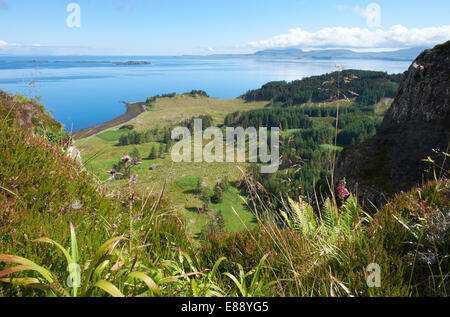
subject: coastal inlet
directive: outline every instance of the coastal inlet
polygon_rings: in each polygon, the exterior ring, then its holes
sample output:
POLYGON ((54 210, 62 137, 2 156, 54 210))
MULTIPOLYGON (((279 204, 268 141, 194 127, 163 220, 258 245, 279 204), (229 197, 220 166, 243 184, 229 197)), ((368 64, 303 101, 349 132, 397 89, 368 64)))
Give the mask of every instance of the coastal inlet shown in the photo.
POLYGON ((142 113, 146 111, 146 102, 123 102, 127 109, 125 114, 119 116, 112 120, 99 124, 95 126, 78 131, 74 132, 73 136, 74 140, 85 138, 100 133, 100 132, 113 127, 123 124, 136 117, 142 113))

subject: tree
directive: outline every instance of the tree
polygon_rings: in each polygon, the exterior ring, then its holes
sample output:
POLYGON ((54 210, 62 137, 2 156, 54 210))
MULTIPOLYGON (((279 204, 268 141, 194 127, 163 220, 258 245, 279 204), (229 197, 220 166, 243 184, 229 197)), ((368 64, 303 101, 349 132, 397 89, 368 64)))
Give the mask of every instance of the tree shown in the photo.
POLYGON ((201 195, 203 184, 202 186, 203 180, 201 177, 198 177, 196 186, 195 193, 198 197, 200 197, 200 193, 201 195))
POLYGON ((211 197, 211 202, 215 204, 218 204, 222 202, 223 200, 223 193, 222 189, 219 184, 216 184, 215 188, 214 186, 214 193, 211 197))
POLYGON ((164 150, 163 148, 164 144, 159 144, 159 158, 163 158, 164 150))
POLYGON ((125 146, 130 144, 129 140, 129 136, 127 135, 122 135, 119 140, 119 145, 121 146, 125 146))
POLYGON ((130 152, 130 156, 134 159, 135 158, 137 158, 138 160, 141 159, 141 155, 138 149, 135 147, 131 153, 130 152))
POLYGON ((163 143, 168 144, 169 144, 169 143, 171 140, 171 131, 168 129, 164 131, 163 139, 163 143))
POLYGON ((157 158, 157 151, 155 146, 153 145, 151 149, 151 151, 148 158, 151 160, 153 160, 157 158))
POLYGON ((203 212, 205 212, 210 208, 211 196, 209 189, 205 187, 203 187, 200 193, 200 197, 199 198, 202 202, 202 208, 203 212))

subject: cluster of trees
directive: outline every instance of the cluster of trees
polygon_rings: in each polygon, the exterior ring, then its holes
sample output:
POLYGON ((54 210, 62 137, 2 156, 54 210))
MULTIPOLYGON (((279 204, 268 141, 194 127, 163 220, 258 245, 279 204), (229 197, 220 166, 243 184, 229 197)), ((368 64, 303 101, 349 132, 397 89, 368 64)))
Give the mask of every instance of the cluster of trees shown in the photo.
POLYGON ((203 180, 200 176, 197 182, 196 190, 195 188, 195 193, 198 199, 202 201, 202 209, 205 213, 210 207, 210 203, 216 204, 220 204, 223 199, 223 193, 229 189, 229 182, 227 176, 222 180, 218 180, 212 191, 210 187, 204 185, 203 180))
POLYGON ((230 115, 225 118, 225 126, 242 126, 243 128, 252 127, 258 128, 261 127, 280 127, 284 130, 298 128, 312 128, 312 121, 305 115, 305 111, 301 108, 268 108, 260 109, 244 112, 236 112, 230 115))
POLYGON ((225 179, 223 180, 218 180, 213 190, 213 194, 211 197, 211 202, 215 204, 217 204, 222 203, 223 199, 223 193, 227 191, 229 187, 228 180, 225 176, 225 179))
POLYGON ((200 115, 202 116, 191 117, 193 118, 182 120, 179 124, 180 126, 187 127, 191 132, 192 133, 194 129, 194 120, 197 119, 201 119, 202 121, 202 129, 204 130, 210 127, 212 127, 214 126, 213 119, 210 115, 200 115))
POLYGON ((170 146, 168 144, 162 143, 157 144, 159 145, 153 145, 147 158, 151 160, 153 160, 159 158, 164 158, 164 156, 169 150, 170 146))
POLYGON ((119 139, 119 146, 135 145, 152 142, 161 142, 167 144, 171 142, 171 128, 163 129, 154 128, 145 132, 130 131, 129 133, 122 135, 119 139))
POLYGON ((382 121, 382 117, 368 116, 364 116, 344 115, 339 118, 338 127, 340 131, 337 138, 337 143, 342 146, 356 145, 361 143, 365 140, 375 135, 378 127, 379 127, 382 121))
MULTIPOLYGON (((258 165, 253 165, 248 169, 249 177, 263 186, 265 190, 259 193, 259 198, 253 201, 257 205, 261 203, 260 199, 264 202, 265 206, 271 209, 277 210, 282 207, 283 199, 286 201, 287 196, 295 199, 301 195, 312 197, 314 193, 314 189, 318 181, 329 176, 328 168, 330 160, 329 151, 322 147, 323 144, 331 144, 334 142, 335 134, 331 125, 322 124, 309 129, 295 131, 285 135, 281 135, 280 146, 281 164, 279 172, 271 174, 262 174, 258 165)), ((240 188, 243 192, 250 199, 254 198, 252 193, 248 192, 247 186, 241 186, 240 188)), ((266 208, 259 208, 263 210, 266 208)))
MULTIPOLYGON (((118 145, 121 146, 135 145, 147 143, 152 142, 156 142, 163 143, 169 146, 172 142, 171 135, 173 127, 168 128, 162 128, 164 129, 154 128, 149 130, 145 132, 138 132, 134 130, 130 130, 127 134, 122 135, 119 139, 118 145)), ((210 115, 200 115, 202 116, 192 117, 192 118, 183 120, 178 123, 179 126, 187 127, 192 133, 194 128, 194 119, 202 119, 202 126, 203 130, 208 128, 214 126, 213 119, 210 115)), ((122 128, 126 129, 124 125, 122 128)))
POLYGON ((159 98, 172 98, 176 96, 176 93, 166 93, 168 94, 157 95, 150 97, 147 98, 146 103, 146 104, 150 104, 154 102, 159 98))
POLYGON ((158 98, 174 98, 176 95, 176 93, 166 93, 166 94, 151 96, 153 97, 148 97, 146 100, 146 107, 149 108, 153 108, 154 106, 154 104, 158 98))
MULTIPOLYGON (((173 93, 160 94, 150 97, 149 96, 146 100, 146 106, 149 108, 153 108, 155 103, 157 99, 164 98, 173 98, 177 95, 174 91, 173 93)), ((201 90, 193 90, 190 92, 185 94, 195 97, 199 96, 202 97, 209 97, 207 93, 205 91, 201 90)))
MULTIPOLYGON (((164 158, 164 156, 170 149, 170 145, 162 143, 157 144, 152 146, 148 156, 144 157, 136 147, 127 155, 134 161, 139 161, 142 159, 149 159, 151 160, 159 158, 164 158)), ((131 171, 129 167, 126 162, 121 159, 117 163, 113 165, 113 169, 116 173, 115 174, 115 180, 122 179, 126 179, 130 178, 131 174, 130 173, 131 171)))
MULTIPOLYGON (((227 115, 224 122, 226 126, 238 126, 247 127, 252 126, 256 127, 265 126, 280 126, 284 129, 309 128, 312 126, 312 121, 307 117, 314 118, 337 117, 337 108, 334 106, 300 106, 302 107, 282 108, 272 108, 272 107, 244 112, 237 112, 227 115)), ((369 106, 363 107, 357 103, 356 105, 339 107, 339 116, 348 115, 356 116, 364 113, 369 115, 374 114, 374 106, 369 106)))
POLYGON ((402 74, 390 75, 384 72, 380 72, 356 70, 345 70, 340 72, 335 72, 319 76, 315 76, 290 82, 282 81, 270 82, 256 90, 251 90, 240 97, 247 101, 270 101, 288 107, 301 104, 308 102, 322 102, 343 97, 341 93, 350 98, 357 98, 357 101, 362 103, 373 104, 379 101, 380 97, 395 97, 401 80, 402 74))
POLYGON ((209 96, 205 91, 201 90, 193 90, 187 94, 193 97, 209 97, 209 96))
POLYGON ((128 124, 126 125, 124 125, 119 128, 119 130, 133 130, 135 129, 134 125, 128 124))
MULTIPOLYGON (((328 189, 326 181, 329 177, 334 154, 331 151, 335 142, 341 146, 355 145, 374 135, 382 121, 382 117, 363 111, 357 106, 347 106, 339 110, 338 132, 336 136, 336 121, 337 109, 333 107, 318 107, 268 108, 245 112, 237 112, 226 117, 225 124, 233 126, 240 125, 271 126, 279 124, 288 131, 281 134, 280 146, 281 164, 279 172, 271 174, 261 174, 259 166, 255 165, 248 170, 249 176, 264 187, 265 191, 259 194, 265 204, 274 210, 279 209, 287 196, 295 198, 301 195, 313 197, 317 188, 328 189), (289 120, 295 118, 299 121, 289 120)), ((244 185, 241 189, 251 200, 252 196, 244 185)), ((261 203, 255 200, 256 204, 261 203)), ((270 143, 270 134, 268 142, 270 143)))
MULTIPOLYGON (((387 89, 378 88, 380 89, 366 89, 363 93, 362 95, 357 98, 356 97, 356 101, 361 107, 367 106, 374 105, 380 102, 380 100, 386 97, 394 97, 396 94, 396 90, 395 88, 395 93, 390 93, 390 91, 388 87, 385 88, 387 89)), ((394 88, 391 89, 394 90, 394 88)))

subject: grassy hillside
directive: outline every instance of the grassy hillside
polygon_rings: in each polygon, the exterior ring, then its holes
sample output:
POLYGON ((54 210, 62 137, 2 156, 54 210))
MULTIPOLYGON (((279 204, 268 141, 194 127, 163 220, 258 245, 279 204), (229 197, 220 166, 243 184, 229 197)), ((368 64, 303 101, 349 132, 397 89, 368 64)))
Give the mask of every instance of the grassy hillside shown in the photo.
POLYGON ((218 123, 222 123, 225 116, 230 113, 237 111, 243 111, 265 107, 268 102, 251 102, 247 103, 240 99, 220 99, 204 97, 193 97, 187 94, 177 95, 172 98, 158 98, 153 109, 129 121, 128 123, 134 125, 139 132, 153 127, 163 127, 179 121, 185 119, 204 114, 210 114, 218 123))
MULTIPOLYGON (((341 183, 341 197, 330 196, 316 211, 301 196, 298 201, 286 200, 277 215, 262 209, 249 213, 240 205, 235 205, 239 195, 232 185, 225 191, 222 202, 215 205, 212 211, 204 214, 188 213, 191 217, 203 217, 206 230, 198 230, 201 241, 196 243, 188 232, 191 218, 176 211, 180 207, 196 208, 200 206, 195 193, 200 174, 211 187, 219 173, 226 173, 232 181, 231 167, 224 164, 214 167, 199 164, 179 167, 169 172, 156 169, 153 175, 146 168, 154 161, 132 166, 133 174, 140 173, 135 184, 132 179, 108 183, 98 179, 90 170, 97 169, 99 175, 106 174, 107 164, 95 157, 90 160, 85 155, 86 169, 68 157, 62 135, 53 132, 55 122, 34 101, 21 98, 0 98, 0 242, 0 296, 301 296, 448 296, 450 187, 449 180, 441 178, 405 193, 399 194, 376 214, 367 214, 361 207, 353 194, 345 192, 345 182, 341 183), (43 116, 41 121, 20 121, 21 110, 25 109, 43 116), (380 269, 379 279, 373 280, 375 287, 368 282, 373 264, 380 269), (222 212, 225 230, 216 230, 220 220, 216 214, 222 212), (236 216, 232 218, 235 209, 245 224, 242 231, 236 216), (78 275, 71 264, 77 265, 81 283, 77 287, 78 275), (161 183, 167 180, 167 187, 161 189, 161 183), (259 217, 256 225, 252 215, 259 217)), ((117 135, 107 131, 103 136, 80 140, 80 146, 86 151, 97 152, 100 144, 105 144, 108 150, 124 151, 114 145, 117 135)), ((250 178, 245 178, 250 198, 257 201, 262 189, 250 178)))
MULTIPOLYGON (((333 114, 339 106, 342 113, 348 110, 354 120, 367 117, 382 117, 383 110, 392 102, 388 99, 382 99, 377 107, 373 106, 373 113, 357 115, 354 111, 359 111, 354 101, 341 100, 322 103, 308 103, 300 107, 286 108, 267 108, 265 102, 245 102, 240 99, 218 99, 185 94, 166 97, 152 98, 152 104, 150 109, 129 121, 118 126, 90 137, 79 140, 75 143, 81 151, 86 168, 93 173, 102 181, 106 181, 111 175, 107 173, 123 156, 137 150, 143 163, 134 169, 139 176, 138 186, 142 190, 161 190, 164 185, 166 195, 170 198, 176 210, 184 215, 188 230, 195 238, 211 223, 211 215, 200 212, 202 203, 198 194, 193 193, 193 189, 187 189, 178 185, 181 180, 188 178, 201 178, 206 187, 213 188, 218 180, 226 176, 231 183, 241 180, 243 176, 237 166, 245 167, 245 164, 222 163, 173 163, 169 152, 162 157, 149 159, 153 146, 158 153, 161 143, 151 142, 134 145, 119 146, 119 139, 130 132, 125 126, 134 127, 133 131, 144 132, 153 129, 162 129, 178 125, 183 120, 202 115, 211 115, 214 124, 219 125, 237 118, 241 120, 248 115, 251 119, 253 113, 266 117, 266 113, 275 111, 278 113, 291 112, 307 110, 307 114, 312 115, 307 109, 324 109, 321 114, 311 116, 313 130, 327 129, 334 135, 335 118, 333 114)), ((225 202, 220 205, 212 204, 209 208, 216 213, 221 213, 224 218, 224 229, 232 231, 237 231, 254 226, 254 220, 250 211, 242 204, 243 199, 235 188, 225 193, 225 202)), ((295 180, 303 178, 306 182, 292 185, 297 188, 292 194, 297 197, 300 188, 310 191, 321 174, 323 169, 316 157, 312 171, 309 175, 309 165, 304 165, 301 178, 294 174, 295 180)), ((335 150, 340 151, 342 146, 335 147, 332 139, 321 142, 315 151, 323 157, 331 157, 335 150)), ((285 171, 280 171, 277 175, 271 177, 273 185, 266 188, 278 197, 278 184, 287 183, 285 171)), ((287 141, 307 133, 309 129, 292 128, 282 131, 282 139, 287 141)), ((126 181, 109 181, 106 186, 118 189, 124 188, 126 181)), ((289 147, 306 150, 305 145, 294 144, 289 147)), ((294 160, 291 153, 281 153, 284 157, 294 160)), ((238 121, 227 125, 241 125, 243 122, 238 121)), ((281 119, 274 117, 276 121, 281 119)))
MULTIPOLYGON (((169 153, 163 158, 151 160, 147 158, 153 146, 159 148, 160 144, 154 142, 136 145, 122 146, 117 146, 120 136, 129 132, 119 126, 94 136, 76 141, 76 145, 80 150, 87 169, 95 174, 103 182, 111 176, 107 172, 125 155, 136 149, 142 154, 142 164, 136 167, 135 171, 139 176, 138 186, 143 191, 149 190, 160 191, 165 184, 165 194, 171 199, 175 209, 184 215, 188 230, 193 236, 197 235, 210 223, 210 216, 198 212, 201 202, 187 185, 179 186, 183 179, 200 177, 208 187, 214 187, 218 179, 227 176, 230 182, 234 182, 242 178, 236 164, 228 163, 173 163, 169 153), (151 166, 157 166, 151 170, 151 166)), ((150 111, 145 112, 125 124, 134 126, 136 131, 144 131, 155 128, 162 128, 171 126, 182 120, 205 114, 211 115, 216 124, 222 124, 226 115, 239 110, 244 111, 264 107, 265 102, 255 102, 247 103, 239 99, 219 99, 204 97, 195 97, 187 95, 177 95, 172 98, 158 98, 150 111)), ((224 217, 226 230, 235 231, 241 230, 254 225, 253 216, 245 207, 236 189, 231 189, 225 194, 224 202, 219 205, 212 204, 211 209, 216 212, 221 212, 224 217), (243 221, 240 221, 232 211, 233 207, 243 221)), ((108 182, 106 186, 119 189, 123 187, 126 181, 108 182)))

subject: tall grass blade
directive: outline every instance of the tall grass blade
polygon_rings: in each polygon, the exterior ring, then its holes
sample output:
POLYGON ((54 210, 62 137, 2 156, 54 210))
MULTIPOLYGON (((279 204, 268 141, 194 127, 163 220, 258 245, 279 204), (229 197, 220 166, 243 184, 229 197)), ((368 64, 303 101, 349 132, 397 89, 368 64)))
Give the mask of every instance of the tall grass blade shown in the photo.
POLYGON ((228 272, 227 271, 224 275, 230 278, 235 284, 239 290, 242 296, 245 297, 246 297, 246 292, 243 286, 234 275, 228 272))
POLYGON ((120 242, 121 241, 127 239, 124 237, 114 237, 104 243, 97 251, 93 259, 89 265, 85 278, 85 280, 83 286, 83 292, 87 292, 89 288, 89 283, 90 285, 92 275, 97 266, 98 262, 102 260, 103 257, 107 254, 111 254, 115 249, 120 242))
POLYGON ((70 264, 72 263, 72 258, 67 250, 61 245, 55 241, 51 239, 47 238, 40 238, 38 239, 32 240, 32 242, 38 242, 52 244, 59 248, 63 253, 69 265, 70 264))
POLYGON ((109 282, 104 280, 101 280, 94 284, 95 285, 93 286, 101 289, 109 294, 114 297, 125 297, 116 286, 115 286, 109 282))
POLYGON ((140 272, 133 272, 129 274, 128 277, 132 279, 137 279, 143 281, 147 286, 151 292, 155 295, 160 297, 162 296, 160 288, 157 285, 149 276, 144 273, 140 272))
POLYGON ((36 285, 40 284, 40 281, 38 279, 34 278, 0 278, 0 282, 9 283, 14 285, 27 286, 36 285))
POLYGON ((46 279, 48 283, 53 284, 54 280, 51 273, 49 271, 33 262, 24 258, 18 256, 10 255, 0 255, 0 262, 15 263, 31 267, 31 270, 38 272, 41 275, 46 279))

